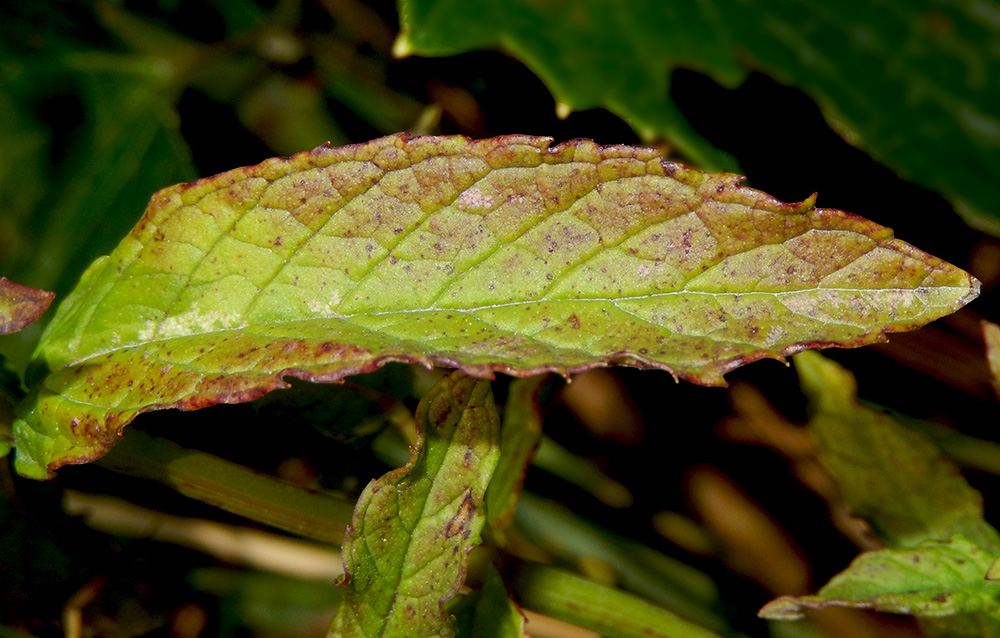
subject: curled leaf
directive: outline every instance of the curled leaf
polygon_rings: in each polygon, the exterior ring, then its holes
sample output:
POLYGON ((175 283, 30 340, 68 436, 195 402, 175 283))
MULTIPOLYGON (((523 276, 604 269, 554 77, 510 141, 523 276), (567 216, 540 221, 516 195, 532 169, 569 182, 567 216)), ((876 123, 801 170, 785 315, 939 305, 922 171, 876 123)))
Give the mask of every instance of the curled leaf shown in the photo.
POLYGON ((739 176, 706 174, 661 159, 656 150, 573 141, 550 147, 550 138, 507 136, 484 140, 396 135, 342 148, 323 148, 158 191, 140 223, 110 256, 94 263, 53 320, 36 353, 36 364, 49 372, 22 406, 17 432, 18 470, 37 477, 66 463, 87 461, 103 454, 135 414, 167 407, 187 409, 248 400, 285 385, 284 376, 329 383, 396 361, 458 368, 471 375, 569 373, 611 364, 661 369, 698 384, 722 385, 724 373, 748 362, 824 346, 852 347, 883 340, 888 332, 912 329, 961 307, 978 294, 978 282, 966 273, 895 238, 889 229, 841 211, 815 208, 813 198, 791 205, 741 185, 739 176))

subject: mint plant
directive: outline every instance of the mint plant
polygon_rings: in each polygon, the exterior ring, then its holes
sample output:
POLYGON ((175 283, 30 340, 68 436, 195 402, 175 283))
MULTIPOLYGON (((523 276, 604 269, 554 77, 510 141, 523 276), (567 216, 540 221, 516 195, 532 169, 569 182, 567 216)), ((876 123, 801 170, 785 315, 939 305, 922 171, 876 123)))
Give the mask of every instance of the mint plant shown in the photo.
MULTIPOLYGON (((856 608, 916 616, 913 636, 998 636, 997 534, 984 513, 981 477, 958 469, 1000 474, 996 444, 865 404, 905 370, 872 379, 863 363, 850 372, 809 349, 868 346, 942 318, 960 332, 972 314, 950 316, 981 294, 977 277, 900 240, 878 223, 807 200, 791 204, 744 185, 736 161, 689 125, 669 90, 672 69, 696 69, 731 88, 760 71, 809 93, 838 132, 908 178, 939 193, 975 227, 995 232, 995 21, 988 5, 770 6, 725 2, 657 7, 414 0, 401 3, 398 32, 382 6, 224 0, 191 12, 186 3, 139 8, 113 1, 49 9, 18 6, 0 25, 0 205, 0 276, 0 309, 0 454, 0 635, 141 635, 168 625, 177 635, 481 636, 572 635, 581 628, 609 636, 839 635, 878 623, 870 617, 830 615, 856 608), (677 481, 676 452, 724 403, 721 389, 732 376, 777 384, 782 413, 796 414, 794 390, 777 364, 744 364, 791 357, 809 407, 806 426, 778 425, 758 436, 819 485, 836 521, 847 512, 868 525, 846 552, 821 521, 800 538, 809 548, 795 579, 758 577, 746 565, 782 570, 770 547, 754 557, 766 534, 677 481), (96 487, 168 511, 182 507, 151 481, 243 519, 222 515, 237 538, 246 521, 343 552, 339 586, 234 566, 146 547, 95 514, 84 528, 73 503, 96 487), (579 123, 595 105, 627 118, 614 135, 556 121, 497 127, 496 112, 535 109, 539 89, 511 59, 467 56, 477 70, 503 63, 503 73, 470 80, 418 56, 450 54, 498 46, 533 70, 555 97, 558 116, 579 123), (647 425, 671 436, 622 446, 566 425, 569 412, 597 433, 579 394, 625 416, 640 378, 658 385, 647 425), (700 520, 664 510, 685 489, 700 520), (764 590, 733 595, 730 570, 750 577, 764 590), (591 437, 603 457, 588 459, 574 439, 591 437), (669 449, 653 464, 639 453, 666 440, 669 449), (227 122, 257 140, 240 144, 224 135, 227 122), (239 425, 220 443, 207 441, 225 420, 239 425), (253 450, 285 455, 278 466, 255 462, 253 450), (622 457, 641 479, 621 484, 622 457), (713 393, 690 403, 675 400, 688 390, 713 393), (559 481, 556 491, 539 486, 539 473, 559 481), (190 127, 206 116, 210 135, 190 127)), ((931 362, 939 379, 931 398, 955 414, 968 403, 940 390, 959 371, 931 362)), ((982 239, 967 266, 991 289, 990 238, 982 239)), ((891 201, 945 238, 961 224, 891 201)), ((936 323, 912 350, 929 361, 943 333, 936 323)), ((822 154, 796 142, 785 162, 810 164, 822 154)), ((999 330, 987 323, 986 338, 995 379, 999 330)), ((766 518, 750 484, 739 505, 766 518)), ((953 359, 978 359, 982 349, 961 341, 953 359)), ((770 493, 799 514, 801 494, 770 493)), ((906 412, 924 396, 912 389, 894 408, 906 412)))
MULTIPOLYGON (((451 635, 458 625, 444 606, 461 588, 468 558, 487 520, 486 490, 501 454, 498 414, 487 383, 467 377, 576 372, 613 363, 662 369, 704 385, 722 384, 722 373, 754 359, 787 355, 810 347, 863 345, 950 313, 978 295, 978 282, 967 273, 894 238, 888 229, 839 211, 815 208, 812 200, 789 205, 741 185, 737 177, 702 173, 660 160, 655 151, 578 141, 550 148, 545 139, 515 136, 484 140, 400 135, 337 149, 324 148, 157 192, 139 224, 111 255, 95 261, 42 335, 34 363, 44 373, 15 411, 14 440, 19 472, 41 479, 65 464, 93 461, 111 449, 137 414, 158 408, 193 409, 254 399, 288 384, 287 377, 330 383, 396 361, 458 368, 422 398, 412 462, 367 485, 344 540, 344 598, 331 630, 333 636, 451 635)), ((50 297, 7 286, 11 318, 42 309, 50 297)), ((516 480, 500 498, 513 503, 516 480)))

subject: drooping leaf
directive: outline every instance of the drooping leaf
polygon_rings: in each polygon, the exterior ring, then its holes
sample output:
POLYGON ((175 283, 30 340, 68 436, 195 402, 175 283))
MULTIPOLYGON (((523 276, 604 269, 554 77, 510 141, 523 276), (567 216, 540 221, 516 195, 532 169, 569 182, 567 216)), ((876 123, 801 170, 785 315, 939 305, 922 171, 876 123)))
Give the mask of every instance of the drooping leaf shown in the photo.
POLYGON ((892 415, 859 403, 855 379, 845 368, 815 352, 805 352, 793 358, 804 393, 809 397, 811 410, 809 427, 818 445, 819 460, 834 479, 852 512, 868 521, 881 540, 890 546, 901 548, 917 546, 927 540, 946 540, 957 534, 963 535, 988 552, 1000 552, 1000 534, 984 520, 982 496, 966 482, 955 465, 924 435, 897 422, 892 415))
POLYGON ((54 293, 40 290, 21 285, 0 276, 0 334, 6 334, 19 331, 36 321, 48 308, 54 297, 54 293))
POLYGON ((613 363, 662 369, 696 383, 720 385, 726 372, 748 362, 822 346, 857 346, 882 340, 887 332, 911 329, 955 310, 978 295, 978 282, 966 273, 892 237, 891 230, 841 211, 814 208, 812 199, 789 205, 741 185, 738 176, 707 174, 661 160, 656 151, 577 140, 550 148, 548 138, 509 136, 485 140, 398 135, 338 149, 322 147, 286 160, 277 159, 157 192, 141 222, 110 256, 94 263, 54 318, 37 350, 35 364, 45 373, 20 411, 17 438, 19 470, 35 477, 66 463, 93 460, 113 444, 124 426, 139 412, 168 407, 187 409, 252 399, 286 384, 283 376, 330 382, 395 361, 456 367, 479 377, 502 371, 523 377, 548 371, 568 373, 613 363))
POLYGON ((400 3, 405 35, 396 50, 436 56, 501 46, 526 63, 548 86, 558 101, 578 109, 603 106, 629 120, 636 129, 661 133, 706 168, 720 169, 718 153, 692 131, 668 95, 669 70, 680 67, 700 70, 729 87, 738 84, 748 70, 759 70, 811 94, 842 136, 866 149, 910 180, 944 194, 971 223, 997 235, 1000 229, 1000 122, 995 105, 1000 103, 1000 50, 994 45, 1000 36, 996 2, 953 3, 940 0, 814 3, 781 0, 755 3, 740 0, 632 2, 605 0, 528 2, 513 0, 408 0, 400 3))
POLYGON ((801 617, 804 609, 820 609, 830 606, 849 606, 901 614, 935 617, 982 612, 995 618, 1000 612, 1000 583, 986 580, 985 576, 993 560, 993 555, 960 535, 944 541, 930 540, 915 547, 904 549, 883 549, 862 554, 843 572, 834 577, 816 596, 787 596, 774 600, 761 610, 760 616, 775 619, 792 619, 801 617))
POLYGON ((442 605, 457 593, 464 580, 468 552, 480 543, 480 533, 485 521, 484 494, 499 456, 499 420, 488 381, 470 378, 457 371, 442 379, 422 400, 416 417, 420 426, 417 445, 410 463, 370 483, 360 497, 343 547, 346 577, 343 589, 344 598, 330 632, 332 638, 365 638, 407 636, 415 638, 454 634, 455 619, 442 605))

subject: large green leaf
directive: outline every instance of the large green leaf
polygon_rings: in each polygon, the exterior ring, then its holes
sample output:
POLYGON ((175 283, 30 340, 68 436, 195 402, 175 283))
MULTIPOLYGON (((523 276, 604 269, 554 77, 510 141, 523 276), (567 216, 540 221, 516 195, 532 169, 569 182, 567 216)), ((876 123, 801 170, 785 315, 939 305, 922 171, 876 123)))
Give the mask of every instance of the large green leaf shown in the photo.
POLYGON ((344 541, 345 577, 343 601, 331 628, 330 638, 423 637, 453 635, 457 625, 453 616, 444 609, 444 603, 457 594, 464 581, 468 554, 480 541, 480 533, 486 521, 484 494, 499 457, 499 419, 488 381, 470 378, 457 371, 443 378, 422 400, 417 413, 418 439, 411 463, 369 483, 358 502, 353 523, 344 541))
POLYGON ((708 385, 724 384, 723 374, 745 363, 822 346, 857 346, 882 340, 887 332, 911 329, 955 310, 977 296, 979 283, 966 273, 892 237, 891 230, 841 211, 814 208, 812 199, 789 205, 740 184, 739 176, 707 174, 663 161, 655 150, 576 141, 549 148, 549 139, 515 135, 485 140, 397 135, 338 149, 324 147, 284 160, 276 159, 156 193, 143 219, 110 256, 94 263, 52 321, 35 355, 38 376, 17 425, 18 468, 37 477, 65 463, 86 461, 105 453, 135 414, 165 407, 193 409, 216 403, 246 401, 287 384, 283 376, 330 382, 395 361, 456 367, 479 377, 498 371, 524 376, 550 371, 568 373, 613 363, 668 370, 678 377, 708 385))
POLYGON ((668 96, 669 70, 680 67, 697 69, 730 86, 738 83, 747 70, 759 70, 801 88, 815 98, 838 131, 911 180, 942 193, 976 226, 1000 234, 1000 120, 996 106, 1000 101, 1000 6, 993 0, 960 3, 937 0, 802 2, 795 0, 739 0, 628 2, 609 0, 552 0, 537 3, 524 0, 405 0, 400 3, 405 32, 397 51, 441 55, 501 45, 524 62, 548 84, 557 100, 577 109, 602 105, 629 120, 635 128, 662 133, 707 168, 719 166, 718 154, 692 132, 668 96))

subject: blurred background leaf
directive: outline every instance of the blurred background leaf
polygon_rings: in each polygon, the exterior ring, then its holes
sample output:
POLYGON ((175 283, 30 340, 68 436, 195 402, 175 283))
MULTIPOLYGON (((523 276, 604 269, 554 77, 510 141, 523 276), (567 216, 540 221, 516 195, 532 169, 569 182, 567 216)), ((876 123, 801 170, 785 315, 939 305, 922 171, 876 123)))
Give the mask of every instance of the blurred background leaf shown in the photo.
MULTIPOLYGON (((736 87, 752 69, 768 73, 779 81, 802 89, 819 103, 829 123, 849 141, 867 150, 905 177, 944 194, 972 224, 998 235, 1000 229, 1000 134, 1000 50, 994 45, 1000 36, 1000 5, 990 0, 960 4, 943 0, 805 3, 793 0, 763 3, 732 0, 639 2, 622 3, 611 0, 529 2, 522 0, 408 0, 402 3, 404 31, 396 52, 439 55, 499 46, 523 61, 545 81, 565 111, 604 106, 629 121, 646 139, 664 138, 689 159, 709 170, 732 170, 736 167, 691 128, 667 92, 671 72, 679 66, 705 72, 722 85, 736 87)), ((794 153, 809 157, 810 147, 806 141, 794 153)), ((723 116, 741 119, 741 113, 731 112, 723 116)))

